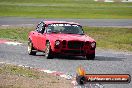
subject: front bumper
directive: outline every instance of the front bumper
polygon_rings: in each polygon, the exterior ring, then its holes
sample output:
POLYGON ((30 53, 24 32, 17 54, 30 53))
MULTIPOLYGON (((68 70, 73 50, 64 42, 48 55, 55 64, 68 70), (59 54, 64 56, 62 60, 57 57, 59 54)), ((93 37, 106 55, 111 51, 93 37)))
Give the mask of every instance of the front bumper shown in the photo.
POLYGON ((94 50, 90 50, 86 49, 88 50, 82 49, 54 49, 54 51, 51 51, 55 54, 61 54, 65 55, 78 56, 86 56, 88 54, 95 54, 95 48, 94 50))

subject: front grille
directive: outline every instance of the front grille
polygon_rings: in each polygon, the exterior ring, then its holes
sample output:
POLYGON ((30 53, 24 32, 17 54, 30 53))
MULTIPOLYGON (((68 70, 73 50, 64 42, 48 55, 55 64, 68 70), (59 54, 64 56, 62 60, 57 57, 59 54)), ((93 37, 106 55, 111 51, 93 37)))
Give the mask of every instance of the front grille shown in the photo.
POLYGON ((71 49, 79 49, 83 48, 84 44, 84 42, 82 41, 69 41, 68 44, 68 48, 71 49))
POLYGON ((66 40, 63 40, 62 43, 62 48, 66 48, 66 42, 67 44, 66 40))
POLYGON ((84 54, 85 53, 84 50, 62 50, 63 53, 72 54, 84 54))

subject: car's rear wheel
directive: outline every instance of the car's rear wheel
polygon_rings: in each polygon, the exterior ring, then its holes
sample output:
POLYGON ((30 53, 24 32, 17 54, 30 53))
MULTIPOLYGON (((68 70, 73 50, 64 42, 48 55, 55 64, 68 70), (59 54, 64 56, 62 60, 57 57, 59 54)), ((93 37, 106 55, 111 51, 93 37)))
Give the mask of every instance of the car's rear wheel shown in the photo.
POLYGON ((50 42, 47 42, 46 45, 45 53, 45 57, 48 59, 53 59, 52 50, 51 49, 50 42))
POLYGON ((36 55, 36 51, 33 46, 32 42, 29 40, 28 43, 28 54, 31 55, 36 55))
POLYGON ((87 60, 94 60, 95 58, 95 54, 87 54, 86 57, 87 60))

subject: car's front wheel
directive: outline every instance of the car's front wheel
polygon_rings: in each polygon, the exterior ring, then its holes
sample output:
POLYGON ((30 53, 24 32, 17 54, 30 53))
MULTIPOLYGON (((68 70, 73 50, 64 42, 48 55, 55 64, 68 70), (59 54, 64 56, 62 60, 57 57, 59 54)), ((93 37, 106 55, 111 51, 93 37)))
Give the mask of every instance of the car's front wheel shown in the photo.
POLYGON ((29 40, 28 43, 28 54, 31 55, 36 55, 36 51, 33 46, 32 42, 29 40))
POLYGON ((95 54, 87 54, 86 57, 87 60, 94 60, 95 58, 95 54))
POLYGON ((53 59, 52 50, 51 49, 50 42, 47 42, 46 45, 45 53, 45 57, 48 59, 53 59))

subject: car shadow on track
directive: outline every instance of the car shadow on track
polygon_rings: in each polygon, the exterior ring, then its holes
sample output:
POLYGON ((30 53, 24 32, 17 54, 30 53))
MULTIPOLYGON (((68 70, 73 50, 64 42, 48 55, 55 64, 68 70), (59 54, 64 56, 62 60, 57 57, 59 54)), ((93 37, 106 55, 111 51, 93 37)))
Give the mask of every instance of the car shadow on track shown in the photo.
POLYGON ((112 57, 100 56, 96 56, 95 59, 97 61, 122 61, 127 58, 123 57, 112 57))
MULTIPOLYGON (((96 56, 94 60, 89 60, 92 61, 122 61, 127 58, 119 57, 110 57, 100 56, 96 56)), ((88 60, 84 57, 76 56, 60 56, 56 58, 53 59, 66 60, 88 60)))
POLYGON ((53 59, 65 60, 86 60, 86 58, 85 57, 75 56, 58 56, 55 58, 53 59))
MULTIPOLYGON (((127 58, 124 57, 112 57, 108 56, 110 57, 104 56, 96 56, 94 60, 89 60, 92 61, 122 61, 127 58)), ((88 60, 84 57, 78 56, 68 56, 62 55, 58 55, 54 58, 52 59, 65 60, 88 60)), ((45 55, 41 53, 40 53, 35 56, 44 57, 45 57, 45 55)))

